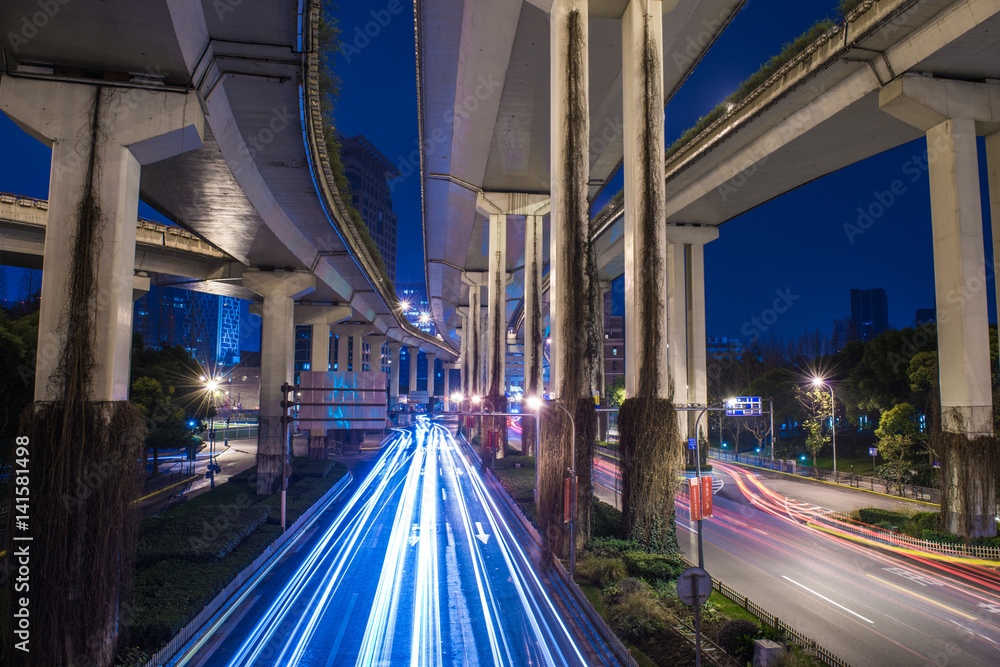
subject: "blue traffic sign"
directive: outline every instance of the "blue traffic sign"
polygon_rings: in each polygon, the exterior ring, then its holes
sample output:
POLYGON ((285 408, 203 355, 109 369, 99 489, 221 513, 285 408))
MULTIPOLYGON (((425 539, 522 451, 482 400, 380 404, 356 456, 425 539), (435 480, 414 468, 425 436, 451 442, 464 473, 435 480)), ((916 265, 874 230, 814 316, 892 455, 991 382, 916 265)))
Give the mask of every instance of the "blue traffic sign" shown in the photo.
POLYGON ((688 445, 689 449, 696 449, 697 444, 696 443, 696 439, 694 438, 689 438, 688 441, 688 445))

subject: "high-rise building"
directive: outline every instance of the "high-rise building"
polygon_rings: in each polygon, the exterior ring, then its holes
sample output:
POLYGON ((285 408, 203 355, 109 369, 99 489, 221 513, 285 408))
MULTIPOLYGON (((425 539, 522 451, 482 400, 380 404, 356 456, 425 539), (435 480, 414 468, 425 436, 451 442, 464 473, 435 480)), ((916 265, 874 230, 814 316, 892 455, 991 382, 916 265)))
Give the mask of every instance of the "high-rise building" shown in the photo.
POLYGON ((400 285, 396 287, 397 295, 402 303, 408 305, 404 315, 412 325, 423 331, 432 335, 436 334, 436 328, 430 316, 430 310, 426 287, 422 284, 416 284, 400 285))
POLYGON ((209 368, 232 366, 240 362, 240 300, 236 298, 154 285, 149 292, 135 302, 133 317, 133 330, 142 335, 146 344, 152 346, 164 344, 183 346, 200 363, 209 368))
POLYGON ((604 294, 604 351, 605 373, 605 387, 610 388, 617 378, 625 374, 625 341, 624 320, 622 316, 613 315, 613 289, 604 294))
POLYGON ((888 330, 888 311, 886 291, 882 288, 875 288, 867 290, 851 289, 851 315, 852 325, 858 340, 865 341, 872 340, 880 334, 888 330))
POLYGON ((398 169, 362 135, 348 138, 338 134, 341 145, 341 157, 346 177, 351 184, 353 204, 361 215, 384 261, 390 280, 395 284, 397 218, 392 208, 391 190, 387 182, 401 175, 398 169))
POLYGON ((832 351, 835 354, 841 352, 850 341, 856 340, 852 319, 834 319, 833 324, 832 351))

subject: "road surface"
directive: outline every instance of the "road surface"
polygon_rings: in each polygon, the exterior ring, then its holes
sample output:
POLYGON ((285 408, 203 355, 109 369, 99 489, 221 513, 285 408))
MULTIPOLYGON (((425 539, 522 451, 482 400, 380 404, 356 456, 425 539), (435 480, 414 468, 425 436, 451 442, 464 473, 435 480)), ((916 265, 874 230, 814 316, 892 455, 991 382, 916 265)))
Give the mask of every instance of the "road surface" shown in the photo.
POLYGON ((584 655, 554 606, 479 478, 447 429, 423 419, 416 426, 397 433, 347 503, 324 514, 281 563, 180 663, 197 667, 251 665, 331 667, 346 665, 584 665, 584 655))

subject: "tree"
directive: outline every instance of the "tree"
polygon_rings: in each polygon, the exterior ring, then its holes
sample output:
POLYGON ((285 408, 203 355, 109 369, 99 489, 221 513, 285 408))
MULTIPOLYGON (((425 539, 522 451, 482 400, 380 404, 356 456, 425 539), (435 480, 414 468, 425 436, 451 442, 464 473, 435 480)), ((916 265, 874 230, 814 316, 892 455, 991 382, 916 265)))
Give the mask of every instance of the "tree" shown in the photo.
POLYGON ((832 406, 830 394, 821 387, 815 387, 808 390, 796 387, 796 398, 806 414, 804 422, 807 431, 806 448, 811 453, 813 461, 813 467, 816 467, 816 457, 820 450, 830 441, 830 437, 823 433, 823 427, 825 422, 830 419, 832 406))
POLYGON ((619 407, 626 397, 625 382, 625 375, 619 375, 608 389, 609 403, 610 407, 619 407))
POLYGON ((897 405, 882 414, 879 427, 875 432, 879 440, 879 451, 886 463, 887 473, 894 477, 898 489, 902 494, 902 488, 904 473, 906 469, 906 459, 917 431, 915 421, 916 411, 912 405, 904 402, 897 405))
MULTIPOLYGON (((19 415, 33 401, 38 330, 38 312, 15 319, 8 319, 4 312, 0 310, 0 397, 0 439, 4 444, 6 449, 13 443, 15 437, 21 434, 17 432, 19 415)), ((9 460, 8 456, 3 456, 3 460, 9 460)))
POLYGON ((23 301, 27 302, 31 302, 37 299, 41 288, 41 279, 38 271, 33 269, 27 269, 23 271, 21 286, 21 296, 23 301))

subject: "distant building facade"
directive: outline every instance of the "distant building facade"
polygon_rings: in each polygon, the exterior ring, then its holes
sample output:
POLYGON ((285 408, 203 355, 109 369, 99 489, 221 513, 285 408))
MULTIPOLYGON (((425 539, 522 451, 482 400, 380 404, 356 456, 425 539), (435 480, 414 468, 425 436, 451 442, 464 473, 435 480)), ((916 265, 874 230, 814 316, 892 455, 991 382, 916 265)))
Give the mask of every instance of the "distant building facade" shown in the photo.
POLYGON ((435 335, 437 331, 432 320, 422 322, 420 316, 431 313, 426 288, 423 284, 409 284, 407 285, 397 285, 396 290, 398 298, 409 306, 405 313, 406 318, 412 325, 428 334, 435 335))
POLYGON ((858 340, 869 341, 888 330, 888 311, 886 291, 882 288, 867 289, 851 289, 851 321, 858 340))
POLYGON ((380 152, 362 135, 351 137, 339 136, 341 147, 341 158, 346 176, 351 185, 353 204, 361 215, 384 261, 390 280, 395 284, 396 270, 397 217, 393 211, 391 192, 388 182, 401 175, 394 164, 380 152))
POLYGON ((846 346, 850 342, 857 339, 853 326, 853 321, 850 319, 835 319, 833 322, 832 353, 836 354, 842 351, 846 346))
POLYGON ((720 337, 708 336, 706 343, 706 355, 709 360, 715 359, 716 360, 726 359, 733 360, 739 359, 743 353, 743 346, 741 338, 727 337, 720 337))
POLYGON ((604 296, 604 352, 605 374, 605 387, 610 388, 618 377, 625 375, 625 330, 624 317, 613 315, 613 291, 609 290, 604 296))
POLYGON ((141 334, 147 345, 156 346, 163 344, 178 345, 187 349, 194 359, 206 367, 230 367, 240 362, 240 300, 236 298, 153 285, 148 292, 135 302, 133 316, 133 330, 141 334))

